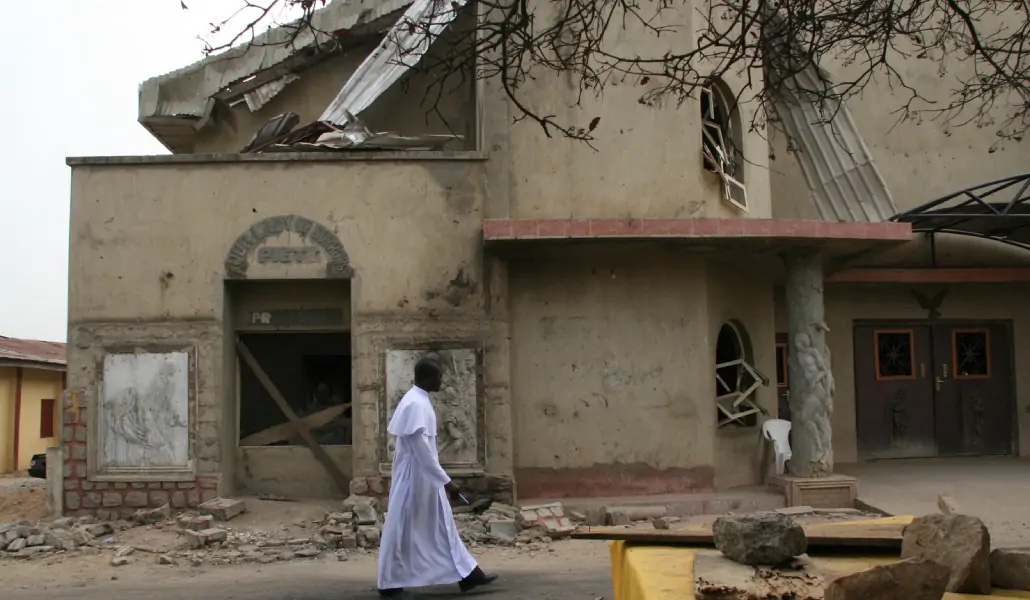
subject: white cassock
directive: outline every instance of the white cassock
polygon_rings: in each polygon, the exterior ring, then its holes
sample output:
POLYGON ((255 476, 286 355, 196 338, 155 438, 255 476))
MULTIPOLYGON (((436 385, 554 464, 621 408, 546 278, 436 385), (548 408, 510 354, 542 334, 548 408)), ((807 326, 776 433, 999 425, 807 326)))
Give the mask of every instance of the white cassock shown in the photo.
POLYGON ((388 433, 397 437, 392 469, 388 509, 380 547, 378 569, 378 589, 418 587, 458 583, 476 568, 476 561, 467 550, 459 536, 444 486, 450 479, 440 465, 437 450, 437 432, 436 415, 427 392, 414 386, 401 400, 388 426, 388 433))

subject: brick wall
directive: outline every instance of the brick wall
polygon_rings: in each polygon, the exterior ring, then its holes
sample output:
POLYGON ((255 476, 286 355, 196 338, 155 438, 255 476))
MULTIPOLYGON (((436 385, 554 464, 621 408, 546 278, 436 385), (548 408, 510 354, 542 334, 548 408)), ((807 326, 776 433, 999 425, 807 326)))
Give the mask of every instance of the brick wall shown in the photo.
MULTIPOLYGON (((216 498, 220 476, 198 476, 194 481, 162 482, 92 482, 87 479, 86 457, 87 453, 87 407, 74 408, 66 405, 63 417, 63 441, 65 461, 63 466, 64 510, 66 515, 92 514, 104 519, 114 519, 128 517, 141 508, 151 508, 169 504, 174 508, 181 509, 194 507, 203 502, 216 498)), ((48 465, 48 469, 55 468, 55 465, 48 465)))

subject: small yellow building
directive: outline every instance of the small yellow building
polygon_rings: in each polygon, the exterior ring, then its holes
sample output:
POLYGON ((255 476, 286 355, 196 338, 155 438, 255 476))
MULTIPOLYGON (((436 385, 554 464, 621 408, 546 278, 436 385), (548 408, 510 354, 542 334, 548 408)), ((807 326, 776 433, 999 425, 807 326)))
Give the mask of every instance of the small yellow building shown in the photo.
POLYGON ((48 447, 61 445, 60 398, 65 385, 66 349, 64 343, 17 339, 0 336, 0 474, 28 470, 32 455, 44 453, 48 447))

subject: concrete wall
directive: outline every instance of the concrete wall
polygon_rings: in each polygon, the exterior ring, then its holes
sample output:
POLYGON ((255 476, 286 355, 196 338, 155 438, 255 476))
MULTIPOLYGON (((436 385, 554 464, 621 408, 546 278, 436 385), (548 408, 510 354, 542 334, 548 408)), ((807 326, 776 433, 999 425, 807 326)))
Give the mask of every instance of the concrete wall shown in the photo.
MULTIPOLYGON (((775 338, 773 292, 773 282, 767 275, 739 264, 721 263, 710 261, 708 265, 708 338, 711 342, 711 350, 706 362, 710 374, 706 380, 709 397, 713 398, 711 413, 715 414, 715 344, 723 324, 732 321, 746 338, 745 345, 750 346, 750 356, 746 357, 756 369, 770 379, 770 385, 758 388, 754 399, 772 415, 776 414, 777 398, 775 384, 775 338)), ((715 486, 721 489, 761 483, 764 474, 763 451, 764 443, 760 434, 760 425, 764 417, 760 417, 755 427, 726 426, 717 430, 715 437, 715 486)))
POLYGON ((652 249, 611 250, 565 251, 559 259, 510 264, 511 348, 511 380, 515 420, 515 460, 519 497, 544 497, 676 492, 711 488, 713 481, 713 388, 706 308, 705 265, 695 257, 652 249))
MULTIPOLYGON (((275 447, 241 447, 236 450, 236 470, 240 475, 238 492, 249 495, 268 494, 295 498, 299 497, 320 498, 339 496, 340 492, 324 468, 312 455, 311 450, 304 446, 279 446, 275 447)), ((326 446, 325 450, 348 478, 352 476, 352 448, 348 446, 326 446)))
MULTIPOLYGON (((852 463, 858 461, 855 402, 854 353, 853 329, 855 320, 926 319, 926 313, 911 296, 911 286, 894 285, 860 286, 852 285, 829 285, 826 291, 826 321, 831 330, 827 336, 833 359, 832 366, 837 388, 833 421, 835 462, 852 463)), ((942 319, 991 320, 1011 320, 1013 324, 1014 365, 1026 364, 1030 357, 1030 309, 1025 302, 1030 286, 1023 284, 993 285, 965 284, 951 288, 941 307, 942 319)), ((1020 456, 1030 455, 1030 381, 1015 369, 1020 456)), ((781 292, 777 298, 776 322, 778 331, 786 331, 786 314, 781 292)))
POLYGON ((8 473, 14 470, 14 425, 17 370, 13 367, 0 367, 0 473, 8 473))
POLYGON ((14 367, 0 367, 0 473, 28 470, 32 455, 45 453, 47 448, 60 443, 62 372, 28 368, 22 368, 20 415, 15 423, 18 388, 18 369, 14 367), (40 438, 41 420, 41 404, 43 399, 55 399, 54 416, 54 437, 40 438))
POLYGON ((30 466, 32 455, 45 453, 48 447, 60 444, 61 414, 62 373, 58 371, 50 371, 27 368, 23 370, 21 415, 17 470, 26 470, 30 466), (41 407, 43 399, 54 399, 54 421, 53 425, 54 437, 40 438, 41 424, 41 407))
MULTIPOLYGON (((387 348, 450 341, 486 347, 488 368, 486 393, 492 398, 486 415, 499 438, 490 440, 487 469, 510 474, 510 437, 507 433, 507 341, 504 327, 494 328, 485 316, 488 270, 483 267, 481 239, 483 163, 478 161, 330 161, 292 160, 285 162, 178 163, 75 167, 72 176, 72 195, 69 322, 69 387, 89 405, 94 401, 97 362, 106 347, 129 344, 185 344, 198 351, 197 469, 200 477, 217 479, 220 491, 231 489, 234 424, 229 407, 233 373, 225 364, 233 356, 226 338, 233 316, 226 302, 224 260, 235 239, 262 218, 295 213, 325 226, 340 237, 355 273, 350 280, 354 368, 355 419, 354 468, 357 475, 378 474, 380 357, 387 348)), ((79 473, 81 450, 69 451, 69 471, 79 473)))

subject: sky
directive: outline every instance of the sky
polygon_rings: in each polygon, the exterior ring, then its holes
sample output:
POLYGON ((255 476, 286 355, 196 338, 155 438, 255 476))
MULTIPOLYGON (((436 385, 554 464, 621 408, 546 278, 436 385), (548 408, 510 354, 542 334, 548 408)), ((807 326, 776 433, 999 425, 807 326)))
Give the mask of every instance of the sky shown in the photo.
POLYGON ((168 154, 167 150, 137 122, 139 82, 203 59, 203 44, 197 36, 210 36, 210 22, 222 20, 240 6, 241 0, 185 0, 189 10, 183 11, 178 0, 51 0, 20 3, 7 9, 0 25, 2 79, 0 85, 7 142, 0 147, 0 174, 4 183, 0 207, 6 227, 0 238, 0 291, 0 336, 66 341, 70 172, 64 161, 69 156, 168 154))

